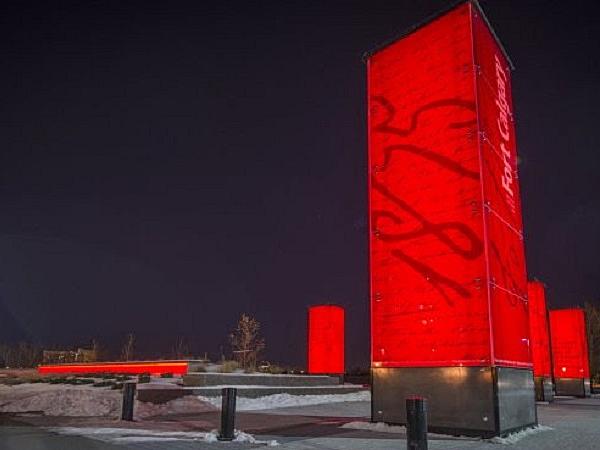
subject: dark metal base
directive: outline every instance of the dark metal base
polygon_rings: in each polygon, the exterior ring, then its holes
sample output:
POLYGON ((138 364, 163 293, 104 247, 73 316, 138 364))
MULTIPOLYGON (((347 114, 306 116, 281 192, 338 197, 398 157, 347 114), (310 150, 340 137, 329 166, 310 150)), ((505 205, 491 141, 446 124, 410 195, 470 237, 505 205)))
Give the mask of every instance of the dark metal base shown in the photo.
POLYGON ((590 397, 591 393, 590 379, 574 378, 555 378, 556 395, 572 396, 583 397, 590 397))
POLYGON ((543 377, 535 377, 534 380, 535 385, 536 401, 541 401, 552 402, 554 399, 554 386, 551 378, 543 377))
POLYGON ((413 394, 427 397, 429 431, 447 434, 489 437, 506 434, 510 432, 536 425, 537 419, 533 376, 531 370, 496 367, 439 367, 435 368, 373 368, 372 401, 372 421, 399 424, 406 424, 405 399, 413 394))

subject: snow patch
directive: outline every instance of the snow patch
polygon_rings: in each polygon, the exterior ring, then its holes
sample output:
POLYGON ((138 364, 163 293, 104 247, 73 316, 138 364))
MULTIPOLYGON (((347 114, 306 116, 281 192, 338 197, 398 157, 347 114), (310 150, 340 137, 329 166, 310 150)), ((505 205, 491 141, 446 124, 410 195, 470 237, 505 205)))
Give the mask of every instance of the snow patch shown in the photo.
MULTIPOLYGON (((380 422, 374 423, 368 422, 356 421, 354 422, 350 422, 342 425, 341 428, 391 433, 399 433, 406 434, 406 426, 391 425, 380 422)), ((493 444, 510 445, 514 444, 527 437, 540 433, 540 432, 554 430, 550 427, 541 425, 539 425, 514 433, 512 433, 504 437, 496 437, 484 440, 493 444)))
POLYGON ((169 442, 187 440, 193 441, 197 439, 187 439, 172 437, 147 436, 146 436, 127 436, 123 437, 117 437, 110 440, 109 442, 118 443, 133 443, 156 442, 169 442))
MULTIPOLYGON (((61 385, 39 384, 35 383, 12 386, 0 386, 0 412, 20 413, 25 414, 35 412, 41 412, 46 416, 96 417, 119 417, 121 411, 122 395, 121 391, 103 387, 61 385)), ((201 401, 194 396, 185 396, 162 404, 136 401, 134 407, 134 417, 139 419, 159 415, 202 412, 216 410, 213 406, 201 401)))
POLYGON ((354 422, 350 422, 342 425, 341 428, 349 429, 364 430, 381 432, 392 433, 406 433, 406 429, 405 426, 395 425, 390 425, 386 423, 380 422, 373 423, 369 422, 356 421, 354 422))
MULTIPOLYGON (((131 443, 154 442, 191 441, 201 441, 209 443, 219 442, 217 429, 210 432, 174 432, 143 429, 117 428, 94 428, 60 427, 58 428, 48 428, 52 432, 65 435, 73 435, 82 436, 109 443, 131 443)), ((235 434, 234 442, 243 442, 273 447, 280 444, 275 440, 270 440, 266 441, 256 439, 253 435, 237 430, 236 429, 235 434)))
POLYGON ((542 425, 538 425, 531 428, 528 428, 515 433, 512 433, 504 437, 495 437, 488 440, 490 442, 496 444, 506 445, 510 445, 514 444, 527 437, 537 434, 541 432, 553 430, 553 428, 546 426, 542 425))
MULTIPOLYGON (((274 394, 255 398, 237 397, 236 404, 237 411, 245 411, 266 410, 287 407, 303 406, 332 403, 345 402, 370 401, 370 391, 361 391, 359 392, 343 394, 311 395, 274 394)), ((211 397, 197 396, 200 401, 213 405, 216 408, 220 409, 222 402, 221 396, 211 397)))
POLYGON ((209 433, 205 432, 189 432, 167 431, 163 431, 144 429, 122 428, 112 427, 56 427, 54 428, 49 428, 49 431, 66 435, 74 435, 92 437, 94 438, 98 436, 105 437, 112 439, 125 436, 137 436, 160 437, 198 439, 202 439, 209 433))
POLYGON ((266 441, 262 440, 257 440, 250 434, 235 430, 235 437, 234 442, 242 442, 254 444, 258 444, 265 445, 271 447, 277 446, 279 445, 278 441, 274 440, 270 440, 266 441))
POLYGON ((134 417, 138 419, 161 415, 178 414, 203 412, 215 410, 215 407, 202 401, 194 396, 184 396, 184 397, 172 400, 162 404, 156 404, 148 402, 141 402, 136 400, 134 408, 134 417))

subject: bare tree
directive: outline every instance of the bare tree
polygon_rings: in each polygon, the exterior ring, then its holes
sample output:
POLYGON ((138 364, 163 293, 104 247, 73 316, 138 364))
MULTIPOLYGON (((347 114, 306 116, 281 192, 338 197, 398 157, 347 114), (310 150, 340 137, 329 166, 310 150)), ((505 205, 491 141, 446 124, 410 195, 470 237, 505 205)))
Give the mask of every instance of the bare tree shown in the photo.
POLYGON ((174 359, 184 359, 188 357, 190 353, 189 348, 184 338, 180 336, 178 337, 174 347, 172 353, 174 359))
POLYGON ((10 367, 10 363, 12 359, 13 350, 12 349, 10 345, 4 344, 0 344, 0 367, 6 367, 4 366, 10 367))
POLYGON ((247 371, 251 371, 256 369, 257 360, 260 353, 265 347, 264 339, 259 335, 260 327, 260 323, 255 319, 243 313, 238 322, 236 329, 230 335, 230 342, 232 346, 235 360, 240 364, 240 367, 247 371))
POLYGON ((91 360, 94 361, 101 361, 102 355, 102 349, 100 344, 98 340, 94 338, 91 343, 91 360))
POLYGON ((129 333, 126 338, 126 340, 122 348, 121 355, 121 360, 124 361, 128 361, 133 359, 134 345, 134 341, 135 341, 133 333, 129 333))
POLYGON ((42 353, 41 349, 34 345, 26 342, 20 342, 14 345, 0 344, 0 366, 4 366, 18 368, 26 368, 35 367, 42 359, 42 353))
POLYGON ((584 306, 586 317, 587 333, 590 362, 590 373, 592 378, 599 382, 600 374, 600 308, 590 302, 585 302, 584 306))

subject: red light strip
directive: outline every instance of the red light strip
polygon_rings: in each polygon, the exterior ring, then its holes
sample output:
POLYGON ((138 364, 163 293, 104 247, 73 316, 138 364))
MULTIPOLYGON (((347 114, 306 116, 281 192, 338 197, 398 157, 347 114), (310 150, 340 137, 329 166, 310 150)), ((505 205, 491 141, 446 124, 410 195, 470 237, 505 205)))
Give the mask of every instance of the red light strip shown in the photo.
POLYGON ((139 374, 143 373, 160 374, 168 373, 177 374, 186 374, 188 371, 188 362, 146 362, 124 363, 110 362, 112 363, 83 364, 42 365, 38 367, 39 374, 66 373, 120 373, 139 374))

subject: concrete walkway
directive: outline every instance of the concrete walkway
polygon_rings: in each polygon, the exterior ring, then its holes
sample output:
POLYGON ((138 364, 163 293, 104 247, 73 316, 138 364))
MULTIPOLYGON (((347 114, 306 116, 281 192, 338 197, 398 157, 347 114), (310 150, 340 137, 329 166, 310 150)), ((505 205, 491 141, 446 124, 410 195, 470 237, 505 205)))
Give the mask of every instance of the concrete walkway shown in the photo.
MULTIPOLYGON (((278 440, 280 449, 316 450, 351 450, 406 449, 405 433, 396 434, 341 428, 344 423, 355 421, 368 422, 370 402, 348 402, 343 403, 307 406, 238 414, 238 427, 253 434, 259 440, 278 440)), ((98 450, 117 450, 126 448, 136 450, 166 449, 170 450, 223 448, 229 450, 260 448, 265 446, 243 443, 209 443, 199 440, 148 441, 144 442, 122 443, 55 434, 47 431, 45 427, 59 426, 94 427, 106 427, 125 426, 131 428, 178 431, 205 431, 218 427, 219 413, 210 412, 195 415, 156 417, 151 420, 127 424, 110 419, 80 419, 33 417, 0 417, 0 450, 38 449, 51 450, 91 449, 98 450)), ((600 398, 587 399, 559 398, 552 404, 538 404, 539 423, 548 426, 553 429, 529 436, 507 447, 513 449, 543 450, 566 449, 584 450, 600 448, 600 398)), ((429 448, 450 450, 491 449, 492 442, 469 438, 456 438, 438 435, 429 435, 429 448)))

